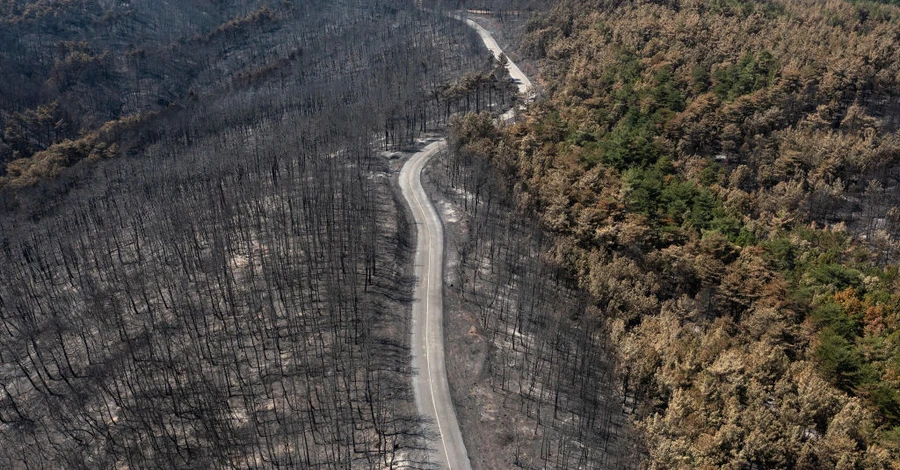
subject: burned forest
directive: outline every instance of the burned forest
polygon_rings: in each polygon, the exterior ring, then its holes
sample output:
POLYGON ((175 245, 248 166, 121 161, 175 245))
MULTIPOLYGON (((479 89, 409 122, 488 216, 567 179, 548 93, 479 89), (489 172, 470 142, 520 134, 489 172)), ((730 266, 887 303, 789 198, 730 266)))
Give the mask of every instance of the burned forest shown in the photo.
POLYGON ((483 113, 454 121, 449 148, 426 178, 442 212, 452 242, 447 246, 446 301, 452 313, 450 349, 461 363, 451 369, 451 382, 455 387, 464 428, 479 435, 469 453, 482 468, 639 469, 643 448, 627 417, 635 408, 635 395, 617 368, 616 356, 608 340, 610 326, 564 266, 551 260, 552 236, 517 210, 515 195, 505 183, 503 175, 468 145, 475 138, 489 139, 496 130, 490 115, 483 113))
POLYGON ((489 81, 494 65, 474 34, 460 22, 401 1, 197 2, 2 2, 2 104, 0 251, 0 468, 425 468, 424 440, 409 384, 408 305, 413 283, 407 267, 413 233, 391 181, 396 168, 388 153, 408 145, 419 135, 503 84, 489 81))

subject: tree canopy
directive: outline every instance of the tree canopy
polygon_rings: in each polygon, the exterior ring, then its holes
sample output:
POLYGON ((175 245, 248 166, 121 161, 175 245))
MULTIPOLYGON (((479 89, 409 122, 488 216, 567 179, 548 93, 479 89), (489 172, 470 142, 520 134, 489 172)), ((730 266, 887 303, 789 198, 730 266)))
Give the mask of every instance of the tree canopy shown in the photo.
POLYGON ((893 190, 900 180, 900 38, 897 34, 900 8, 873 2, 790 0, 755 2, 736 0, 681 0, 641 2, 561 0, 550 13, 532 21, 524 48, 540 62, 546 93, 521 122, 502 131, 494 146, 468 146, 494 162, 523 207, 557 235, 556 260, 570 269, 616 326, 612 335, 643 405, 635 417, 647 440, 652 468, 896 468, 900 453, 900 278, 897 273, 900 202, 893 190))

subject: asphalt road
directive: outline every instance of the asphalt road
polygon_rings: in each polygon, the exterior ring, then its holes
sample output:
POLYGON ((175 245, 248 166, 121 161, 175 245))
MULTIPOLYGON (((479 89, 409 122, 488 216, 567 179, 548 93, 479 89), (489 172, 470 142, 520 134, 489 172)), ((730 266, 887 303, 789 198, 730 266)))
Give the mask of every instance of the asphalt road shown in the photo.
MULTIPOLYGON (((508 59, 506 67, 511 77, 517 84, 520 93, 529 98, 532 88, 532 84, 528 77, 521 71, 517 65, 508 59)), ((487 30, 470 18, 465 18, 466 23, 476 31, 485 45, 493 54, 498 59, 503 52, 495 40, 487 30)))
POLYGON ((445 367, 442 310, 442 272, 444 241, 442 224, 433 206, 427 197, 422 186, 420 176, 422 169, 432 155, 446 147, 446 141, 442 139, 430 144, 410 158, 401 169, 399 180, 403 195, 412 211, 417 227, 417 241, 415 259, 415 274, 418 281, 414 295, 412 322, 412 363, 414 371, 414 392, 419 414, 431 422, 439 437, 430 457, 431 462, 453 470, 467 470, 471 468, 452 402, 445 367))
MULTIPOLYGON (((431 143, 412 156, 402 167, 399 178, 401 191, 413 214, 417 228, 417 240, 415 258, 415 275, 418 281, 415 289, 412 313, 412 366, 415 373, 413 378, 415 398, 419 414, 431 423, 440 441, 434 443, 429 459, 432 463, 453 470, 470 470, 471 468, 451 397, 445 366, 443 338, 443 302, 442 291, 444 238, 441 220, 423 189, 420 176, 423 168, 433 155, 446 147, 446 140, 440 139, 431 143)), ((513 62, 508 61, 507 67, 522 93, 528 98, 532 87, 530 81, 513 62)), ((467 23, 477 31, 482 40, 495 56, 499 57, 502 51, 487 30, 468 18, 467 23)), ((510 110, 500 118, 506 122, 515 116, 514 110, 510 110)))

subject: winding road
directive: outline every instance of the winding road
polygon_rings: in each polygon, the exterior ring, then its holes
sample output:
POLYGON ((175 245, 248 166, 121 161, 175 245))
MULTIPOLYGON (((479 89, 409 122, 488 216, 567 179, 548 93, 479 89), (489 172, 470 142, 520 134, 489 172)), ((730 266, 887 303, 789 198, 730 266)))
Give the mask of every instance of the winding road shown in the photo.
MULTIPOLYGON (((419 414, 434 424, 440 441, 435 444, 429 459, 431 463, 453 470, 467 470, 471 468, 451 397, 445 366, 443 338, 443 302, 442 291, 444 238, 442 223, 434 207, 426 195, 421 183, 421 171, 432 156, 446 147, 446 139, 441 139, 431 143, 415 154, 403 165, 399 178, 401 191, 413 214, 418 229, 415 259, 415 274, 418 281, 415 289, 412 313, 412 367, 416 372, 413 378, 415 398, 419 414)), ((507 60, 507 66, 521 93, 528 97, 531 90, 531 82, 513 62, 507 60)), ((488 31, 470 19, 465 19, 466 23, 475 29, 487 47, 498 58, 503 52, 488 31)), ((515 114, 514 108, 500 118, 505 121, 511 120, 515 114)))
POLYGON ((410 158, 403 167, 400 174, 400 185, 403 195, 412 211, 418 228, 415 261, 415 272, 418 282, 415 290, 412 314, 412 368, 417 372, 414 376, 414 392, 419 414, 434 423, 439 435, 440 441, 430 459, 433 463, 442 464, 451 469, 471 469, 450 394, 444 359, 442 307, 442 275, 444 238, 441 221, 423 189, 420 176, 424 166, 433 155, 446 147, 446 141, 442 139, 430 144, 410 158))

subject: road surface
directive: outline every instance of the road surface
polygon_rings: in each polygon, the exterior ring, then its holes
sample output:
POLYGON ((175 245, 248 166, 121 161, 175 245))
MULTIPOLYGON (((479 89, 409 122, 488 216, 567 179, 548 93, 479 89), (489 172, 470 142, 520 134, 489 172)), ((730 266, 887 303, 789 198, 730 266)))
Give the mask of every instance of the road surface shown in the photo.
MULTIPOLYGON (((446 147, 446 139, 439 139, 429 144, 410 158, 401 169, 399 180, 401 191, 413 214, 417 228, 417 240, 415 256, 415 275, 418 281, 415 289, 412 316, 411 339, 414 394, 419 414, 432 423, 440 441, 435 443, 428 459, 434 464, 453 470, 470 470, 471 468, 451 397, 446 373, 443 340, 443 301, 442 292, 444 240, 442 224, 436 211, 424 191, 420 176, 423 168, 433 155, 446 147)), ((513 62, 507 61, 507 67, 511 75, 517 82, 520 92, 528 96, 531 90, 531 82, 513 62)), ((487 30, 467 18, 466 23, 476 30, 485 44, 498 58, 502 51, 487 30)), ((500 118, 506 122, 514 117, 515 111, 511 110, 500 118)))
MULTIPOLYGON (((521 71, 517 65, 508 59, 506 67, 511 77, 517 84, 520 93, 529 99, 532 88, 532 84, 528 77, 521 71)), ((482 41, 498 60, 503 52, 495 40, 487 30, 470 18, 465 18, 466 24, 476 30, 482 41)))
POLYGON ((417 225, 417 241, 415 257, 415 274, 418 281, 415 289, 412 320, 412 350, 415 398, 420 415, 431 421, 440 436, 430 459, 432 462, 453 470, 470 470, 470 465, 450 394, 445 365, 443 341, 442 299, 442 273, 444 241, 442 224, 433 206, 427 197, 422 186, 420 176, 422 169, 432 155, 446 147, 446 141, 441 139, 430 144, 410 158, 403 167, 400 174, 400 185, 403 195, 412 211, 417 225))

